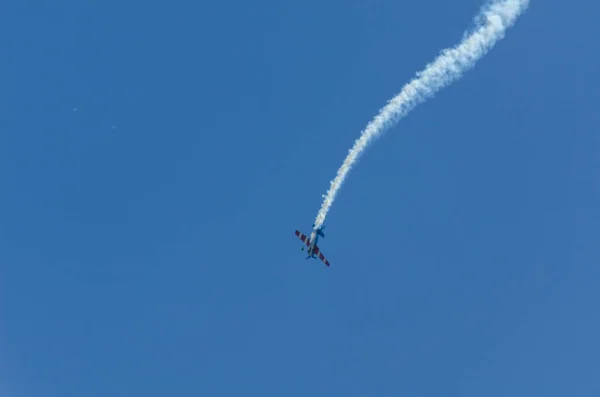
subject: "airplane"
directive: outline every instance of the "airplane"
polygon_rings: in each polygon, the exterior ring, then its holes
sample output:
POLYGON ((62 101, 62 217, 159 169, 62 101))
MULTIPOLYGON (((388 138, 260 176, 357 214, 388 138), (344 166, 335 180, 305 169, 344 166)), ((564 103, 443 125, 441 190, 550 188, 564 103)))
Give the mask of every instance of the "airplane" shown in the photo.
MULTIPOLYGON (((318 242, 319 236, 324 238, 325 236, 323 232, 324 227, 323 226, 313 231, 315 235, 314 241, 311 241, 311 239, 296 229, 295 234, 308 248, 307 250, 308 254, 307 259, 312 258, 316 258, 316 254, 322 260, 325 265, 329 267, 330 265, 326 258, 322 254, 317 244, 318 242)), ((305 247, 303 246, 300 250, 304 251, 305 247)))

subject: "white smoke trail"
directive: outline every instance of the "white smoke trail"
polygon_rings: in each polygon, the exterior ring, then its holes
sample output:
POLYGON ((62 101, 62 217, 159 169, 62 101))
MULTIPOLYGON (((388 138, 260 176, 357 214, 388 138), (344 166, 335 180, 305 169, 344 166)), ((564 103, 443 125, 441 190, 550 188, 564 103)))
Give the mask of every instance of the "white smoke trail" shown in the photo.
POLYGON ((416 106, 432 96, 441 89, 461 77, 463 73, 473 67, 476 62, 481 58, 500 40, 504 37, 506 31, 527 8, 530 0, 495 0, 486 4, 475 19, 476 28, 470 33, 465 33, 462 42, 453 48, 443 50, 439 56, 423 70, 417 74, 413 80, 404 86, 399 94, 389 101, 387 105, 381 109, 379 114, 370 122, 351 148, 324 198, 321 208, 316 218, 311 240, 315 237, 315 230, 322 225, 331 206, 338 192, 348 173, 360 155, 367 147, 371 141, 405 116, 416 106))

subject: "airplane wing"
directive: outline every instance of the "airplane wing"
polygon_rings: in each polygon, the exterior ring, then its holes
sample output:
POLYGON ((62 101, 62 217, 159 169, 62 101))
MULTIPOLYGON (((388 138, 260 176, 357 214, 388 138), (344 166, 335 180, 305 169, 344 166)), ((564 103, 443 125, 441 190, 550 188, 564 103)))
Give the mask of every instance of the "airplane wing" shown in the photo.
POLYGON ((318 255, 319 259, 321 259, 325 265, 329 267, 330 265, 328 261, 321 252, 319 247, 315 245, 313 252, 314 254, 318 255))
POLYGON ((308 237, 302 233, 297 230, 296 229, 295 233, 297 237, 309 247, 310 247, 310 241, 308 237))

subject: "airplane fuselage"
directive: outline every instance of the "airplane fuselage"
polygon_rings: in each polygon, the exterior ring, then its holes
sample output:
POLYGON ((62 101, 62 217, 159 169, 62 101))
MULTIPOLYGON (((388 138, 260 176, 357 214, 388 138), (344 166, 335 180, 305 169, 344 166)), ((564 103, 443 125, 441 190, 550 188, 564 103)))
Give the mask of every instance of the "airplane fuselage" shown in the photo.
POLYGON ((314 247, 318 244, 319 233, 317 232, 316 232, 311 233, 315 236, 313 240, 312 238, 310 241, 310 245, 308 248, 308 253, 309 257, 316 258, 316 257, 313 251, 314 251, 314 247))

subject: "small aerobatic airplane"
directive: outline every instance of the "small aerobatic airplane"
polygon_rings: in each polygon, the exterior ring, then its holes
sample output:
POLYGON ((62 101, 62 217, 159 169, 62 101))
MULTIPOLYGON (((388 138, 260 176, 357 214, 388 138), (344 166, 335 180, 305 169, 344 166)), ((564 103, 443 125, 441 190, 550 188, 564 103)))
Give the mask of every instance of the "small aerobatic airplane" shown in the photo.
MULTIPOLYGON (((326 258, 322 254, 319 247, 317 245, 318 240, 319 236, 324 238, 325 236, 323 232, 324 227, 321 227, 315 230, 316 233, 314 241, 311 241, 309 237, 308 237, 296 229, 295 233, 297 237, 298 236, 302 242, 306 244, 308 255, 306 259, 312 258, 316 258, 315 254, 323 261, 325 265, 329 267, 330 265, 326 258)), ((301 248, 304 250, 304 247, 301 248)))

